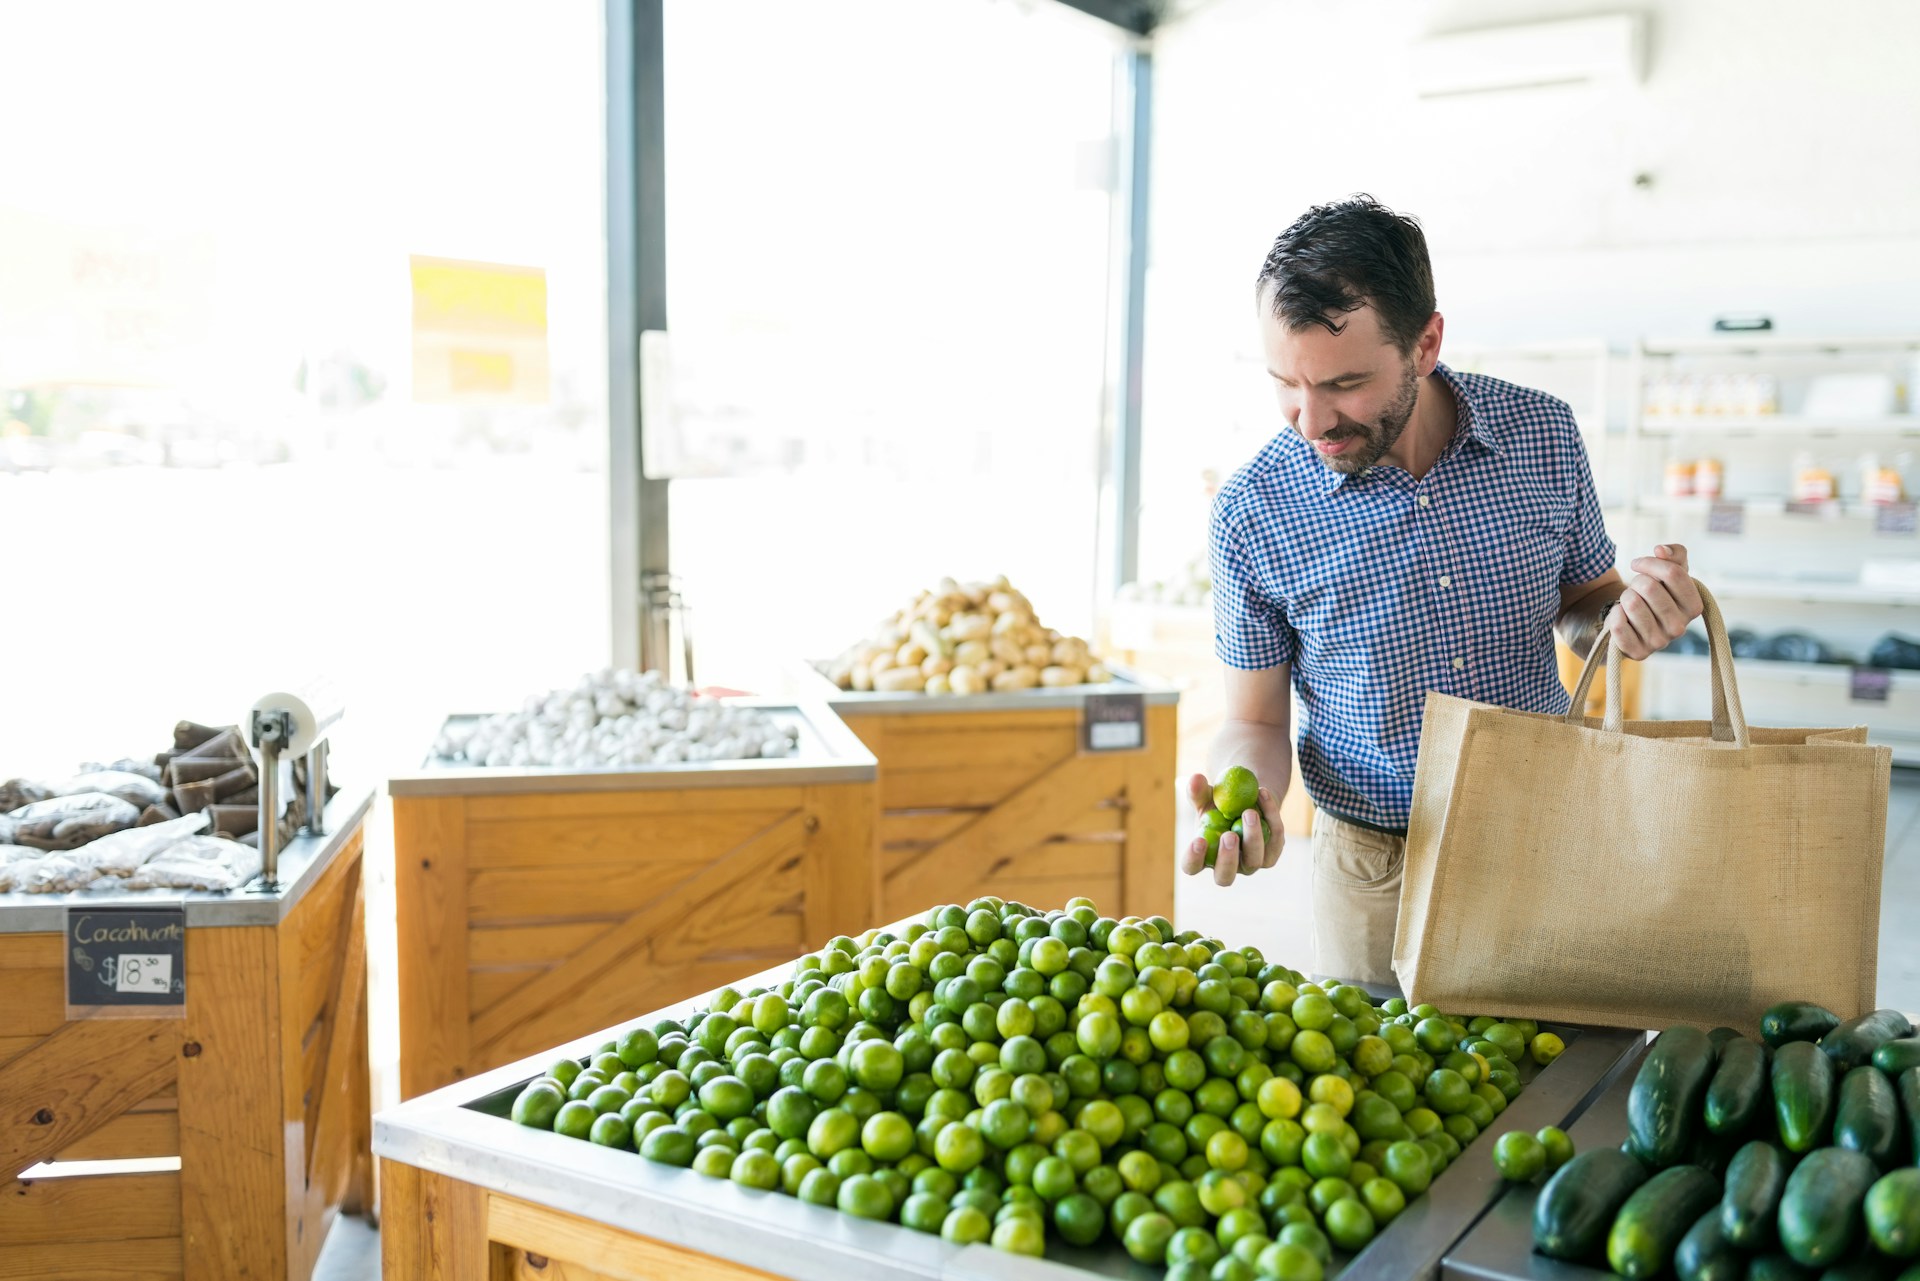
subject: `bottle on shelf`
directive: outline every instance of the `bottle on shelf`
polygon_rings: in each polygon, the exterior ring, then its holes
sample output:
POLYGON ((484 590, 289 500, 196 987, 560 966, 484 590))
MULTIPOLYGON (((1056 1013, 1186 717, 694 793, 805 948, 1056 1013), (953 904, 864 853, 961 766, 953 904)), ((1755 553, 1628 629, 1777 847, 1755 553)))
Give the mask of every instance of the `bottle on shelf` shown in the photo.
POLYGON ((1722 497, 1724 488, 1724 469, 1719 459, 1710 457, 1695 460, 1692 471, 1692 489, 1695 496, 1710 500, 1717 500, 1722 497))
POLYGON ((1790 491, 1790 499, 1797 503, 1816 503, 1832 501, 1838 493, 1833 472, 1816 463, 1811 452, 1801 451, 1794 456, 1792 485, 1790 491))
POLYGON ((1695 491, 1695 464, 1690 460, 1673 460, 1666 463, 1664 477, 1664 495, 1669 498, 1684 498, 1692 496, 1695 491))

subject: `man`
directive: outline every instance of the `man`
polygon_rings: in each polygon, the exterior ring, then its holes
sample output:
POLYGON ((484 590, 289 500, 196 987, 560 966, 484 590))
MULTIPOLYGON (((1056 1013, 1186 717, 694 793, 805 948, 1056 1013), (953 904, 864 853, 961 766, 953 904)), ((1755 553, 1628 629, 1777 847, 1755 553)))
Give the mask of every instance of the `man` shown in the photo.
MULTIPOLYGON (((1429 690, 1523 710, 1564 713, 1569 699, 1557 676, 1553 633, 1584 655, 1602 627, 1628 658, 1643 658, 1675 640, 1702 610, 1682 546, 1661 546, 1619 574, 1574 416, 1561 400, 1492 378, 1453 372, 1439 362, 1443 333, 1425 240, 1417 221, 1363 196, 1309 210, 1277 239, 1256 280, 1265 358, 1287 425, 1221 489, 1210 533, 1217 654, 1226 667, 1227 720, 1209 755, 1214 778, 1234 764, 1254 770, 1271 838, 1254 829, 1222 836, 1213 875, 1220 885, 1275 864, 1284 840, 1278 805, 1290 782, 1290 687, 1303 709, 1298 758, 1314 803, 1313 900, 1316 970, 1325 975, 1388 986, 1423 701, 1429 690)), ((1196 837, 1179 855, 1186 875, 1203 870, 1206 842, 1196 837)), ((1196 812, 1212 807, 1207 776, 1189 780, 1196 812)))

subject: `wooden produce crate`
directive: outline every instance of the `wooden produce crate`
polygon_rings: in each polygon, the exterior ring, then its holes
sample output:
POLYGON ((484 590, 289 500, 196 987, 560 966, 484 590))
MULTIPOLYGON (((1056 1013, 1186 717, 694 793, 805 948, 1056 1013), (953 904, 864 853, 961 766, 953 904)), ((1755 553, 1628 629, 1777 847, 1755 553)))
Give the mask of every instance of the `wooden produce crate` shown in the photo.
POLYGON ((1102 685, 966 697, 842 692, 819 678, 830 704, 879 761, 879 877, 874 917, 887 920, 935 904, 995 895, 1043 907, 1058 907, 1069 897, 1086 894, 1111 915, 1172 915, 1175 874, 1178 691, 1129 678, 1102 685), (1082 748, 1082 718, 1090 694, 1140 694, 1146 701, 1145 742, 1139 751, 1089 752, 1082 748))
POLYGON ((824 706, 767 709, 802 730, 795 758, 591 770, 447 768, 430 766, 390 782, 395 835, 401 1096, 412 1097, 603 1025, 631 1007, 632 993, 642 989, 672 998, 708 990, 730 976, 781 961, 863 927, 872 918, 876 761, 824 706))
POLYGON ((371 798, 342 796, 328 808, 329 836, 293 840, 281 854, 282 891, 220 894, 153 890, 120 894, 0 895, 0 1278, 308 1279, 335 1215, 368 1209, 372 1198, 362 858, 364 820, 371 798), (171 906, 185 903, 184 1018, 67 1018, 65 907, 171 906))

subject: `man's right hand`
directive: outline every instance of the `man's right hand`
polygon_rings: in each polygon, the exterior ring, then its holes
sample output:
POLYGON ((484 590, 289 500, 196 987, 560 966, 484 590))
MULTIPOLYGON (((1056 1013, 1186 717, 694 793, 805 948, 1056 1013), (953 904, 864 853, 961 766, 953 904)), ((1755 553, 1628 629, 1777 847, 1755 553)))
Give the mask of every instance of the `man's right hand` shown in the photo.
MULTIPOLYGON (((1271 828, 1271 837, 1264 836, 1258 822, 1248 823, 1245 816, 1234 828, 1221 835, 1213 873, 1217 885, 1229 886, 1237 875, 1249 875, 1276 864, 1284 844, 1284 830, 1279 811, 1279 799, 1264 787, 1259 790, 1259 810, 1271 828)), ((1199 830, 1199 821, 1213 809, 1213 786, 1204 775, 1194 774, 1189 781, 1189 791, 1195 817, 1192 837, 1179 854, 1179 865, 1183 874, 1191 876, 1205 870, 1206 838, 1199 830)))

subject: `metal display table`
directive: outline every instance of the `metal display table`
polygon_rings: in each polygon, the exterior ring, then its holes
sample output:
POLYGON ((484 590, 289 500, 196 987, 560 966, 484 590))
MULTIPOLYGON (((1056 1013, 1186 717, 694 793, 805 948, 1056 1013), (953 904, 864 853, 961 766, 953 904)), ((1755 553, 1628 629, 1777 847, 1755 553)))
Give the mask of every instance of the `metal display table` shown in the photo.
MULTIPOLYGON (((567 1277, 647 1275, 729 1278, 787 1277, 805 1281, 1073 1281, 1090 1275, 1136 1281, 1161 1281, 1165 1269, 1133 1263, 1116 1244, 1078 1250, 1050 1240, 1045 1260, 1013 1256, 983 1245, 961 1246, 894 1224, 865 1221, 777 1193, 756 1191, 610 1149, 517 1125, 506 1118, 519 1088, 559 1056, 581 1057, 636 1023, 683 1016, 708 1002, 705 996, 621 1024, 385 1111, 375 1118, 374 1152, 382 1159, 383 1239, 386 1275, 464 1281, 516 1275, 535 1256, 565 1265, 567 1277)), ((1431 1278, 1443 1254, 1501 1192, 1500 1180, 1483 1146, 1456 1162, 1343 1270, 1353 1278, 1431 1278)), ((1569 1048, 1505 1112, 1495 1128, 1536 1128, 1565 1121, 1645 1049, 1639 1034, 1593 1029, 1561 1029, 1569 1048)), ((779 984, 792 968, 783 965, 733 984, 738 989, 779 984)))
MULTIPOLYGON (((1529 1185, 1511 1185, 1478 1223, 1448 1252, 1442 1263, 1441 1276, 1453 1281, 1593 1281, 1614 1277, 1612 1270, 1558 1261, 1533 1253, 1532 1218, 1539 1187, 1529 1185)), ((1627 1138, 1627 1103, 1635 1072, 1619 1070, 1568 1133, 1578 1151, 1619 1146, 1627 1138)))

